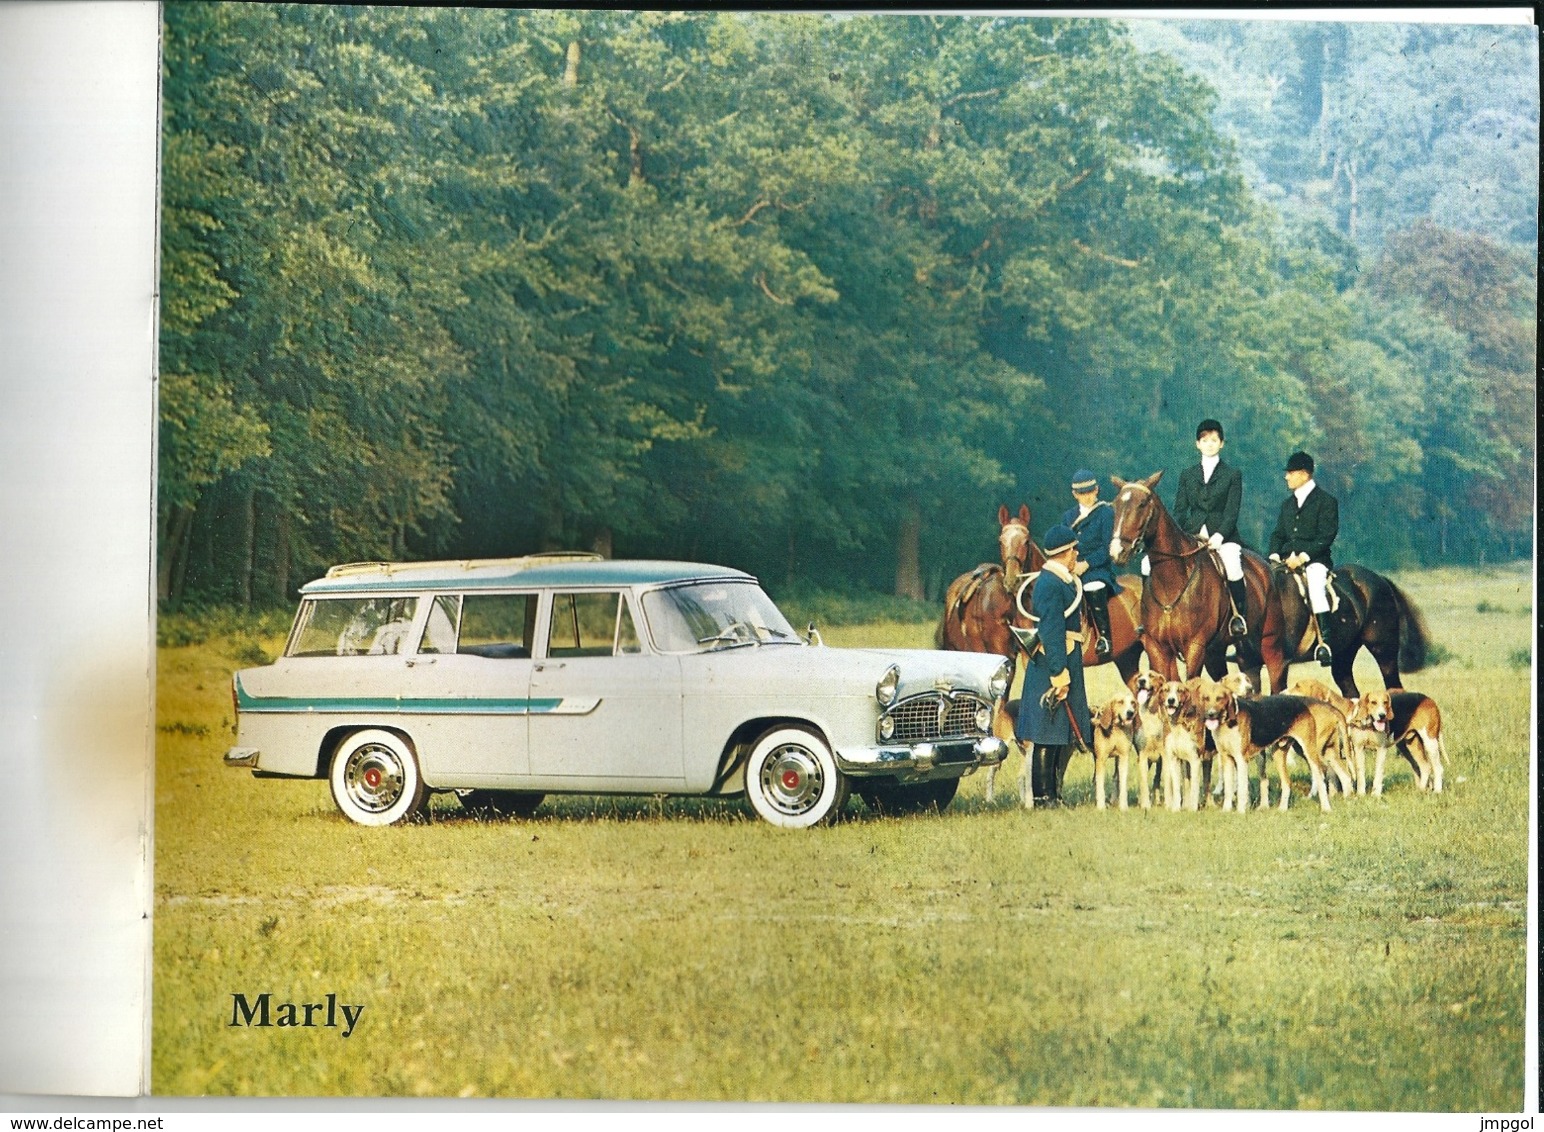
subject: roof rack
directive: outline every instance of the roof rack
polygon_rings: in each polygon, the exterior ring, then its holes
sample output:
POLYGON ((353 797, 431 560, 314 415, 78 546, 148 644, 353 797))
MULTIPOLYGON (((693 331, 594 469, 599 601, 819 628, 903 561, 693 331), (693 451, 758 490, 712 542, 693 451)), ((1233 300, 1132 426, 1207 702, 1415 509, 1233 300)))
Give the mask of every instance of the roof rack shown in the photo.
POLYGON ((366 561, 336 565, 328 569, 325 577, 330 578, 352 575, 378 573, 386 576, 419 571, 457 569, 468 571, 479 568, 496 567, 511 569, 522 569, 563 562, 603 560, 604 556, 598 553, 582 551, 553 551, 514 557, 408 562, 366 561))

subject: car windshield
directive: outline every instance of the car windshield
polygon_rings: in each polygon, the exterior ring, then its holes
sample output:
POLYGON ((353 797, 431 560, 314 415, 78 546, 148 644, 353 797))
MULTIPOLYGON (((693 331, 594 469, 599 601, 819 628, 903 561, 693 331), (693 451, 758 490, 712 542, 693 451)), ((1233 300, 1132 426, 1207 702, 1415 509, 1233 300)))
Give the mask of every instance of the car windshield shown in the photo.
POLYGON ((755 583, 714 581, 658 590, 644 594, 643 607, 657 648, 664 652, 700 652, 729 647, 778 643, 802 643, 770 598, 755 583))

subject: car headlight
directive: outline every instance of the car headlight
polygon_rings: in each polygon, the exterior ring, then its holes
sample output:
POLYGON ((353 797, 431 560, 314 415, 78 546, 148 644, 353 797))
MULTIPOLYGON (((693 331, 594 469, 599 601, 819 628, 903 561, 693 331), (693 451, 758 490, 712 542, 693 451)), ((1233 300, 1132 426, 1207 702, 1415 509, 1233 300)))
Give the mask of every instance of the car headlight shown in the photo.
POLYGON ((1012 666, 1008 661, 1004 661, 992 675, 989 686, 991 694, 994 699, 1002 699, 1008 691, 1011 682, 1012 666))
POLYGON ((899 680, 899 669, 897 665, 892 664, 885 672, 876 686, 876 697, 881 705, 887 707, 895 702, 897 695, 899 680))
POLYGON ((881 717, 879 724, 878 731, 881 741, 888 741, 893 737, 896 726, 894 718, 888 714, 881 717))
POLYGON ((985 733, 990 730, 992 719, 992 711, 989 707, 983 706, 978 708, 975 714, 975 721, 977 729, 981 732, 985 733))

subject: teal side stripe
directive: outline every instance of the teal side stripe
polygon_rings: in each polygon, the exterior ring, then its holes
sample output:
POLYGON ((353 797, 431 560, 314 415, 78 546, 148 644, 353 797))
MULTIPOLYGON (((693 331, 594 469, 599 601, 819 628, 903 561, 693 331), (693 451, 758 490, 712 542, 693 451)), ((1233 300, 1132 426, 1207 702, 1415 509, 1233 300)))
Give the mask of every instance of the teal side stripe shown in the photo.
POLYGON ((439 714, 474 713, 501 714, 535 714, 551 712, 562 703, 562 698, 421 698, 359 697, 256 697, 248 693, 237 681, 238 710, 255 713, 333 712, 341 713, 401 712, 439 714))

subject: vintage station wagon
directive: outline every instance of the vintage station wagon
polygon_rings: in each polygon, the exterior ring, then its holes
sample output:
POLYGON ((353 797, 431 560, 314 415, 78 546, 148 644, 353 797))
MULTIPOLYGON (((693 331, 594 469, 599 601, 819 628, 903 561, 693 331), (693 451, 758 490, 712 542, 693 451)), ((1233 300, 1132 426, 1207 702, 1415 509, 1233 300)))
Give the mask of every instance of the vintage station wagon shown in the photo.
POLYGON ((962 775, 1004 759, 1007 746, 991 732, 1010 678, 1003 658, 973 653, 833 648, 799 636, 750 574, 724 567, 672 562, 603 560, 587 554, 561 553, 510 559, 340 565, 306 586, 283 656, 270 666, 239 671, 232 680, 239 733, 224 762, 263 777, 327 778, 338 809, 356 823, 386 826, 421 812, 429 791, 455 791, 470 810, 529 816, 548 794, 745 795, 756 815, 778 826, 805 827, 835 819, 852 788, 876 808, 899 811, 949 805, 962 775))

